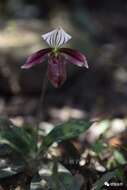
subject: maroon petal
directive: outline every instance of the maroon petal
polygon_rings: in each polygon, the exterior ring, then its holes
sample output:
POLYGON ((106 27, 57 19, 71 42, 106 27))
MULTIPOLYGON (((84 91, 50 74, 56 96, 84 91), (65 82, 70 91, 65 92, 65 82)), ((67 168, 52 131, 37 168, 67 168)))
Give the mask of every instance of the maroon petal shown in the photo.
POLYGON ((35 53, 34 53, 28 57, 26 62, 21 68, 25 69, 29 69, 30 68, 34 65, 41 63, 47 58, 48 54, 51 50, 51 48, 48 48, 40 50, 35 53))
POLYGON ((88 68, 88 65, 85 55, 75 50, 68 48, 61 48, 60 51, 63 55, 64 53, 65 58, 71 63, 81 67, 85 66, 84 67, 88 68))
POLYGON ((48 77, 53 86, 57 88, 59 87, 65 82, 66 78, 66 66, 65 59, 59 55, 60 56, 55 57, 57 56, 51 55, 50 59, 49 57, 48 72, 48 77))

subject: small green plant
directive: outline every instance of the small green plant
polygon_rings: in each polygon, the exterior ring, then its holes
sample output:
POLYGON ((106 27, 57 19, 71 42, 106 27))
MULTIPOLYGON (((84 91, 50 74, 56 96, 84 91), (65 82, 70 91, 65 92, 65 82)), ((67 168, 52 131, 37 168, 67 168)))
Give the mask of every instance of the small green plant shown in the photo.
POLYGON ((0 118, 0 125, 1 129, 0 134, 0 155, 3 159, 5 163, 0 169, 0 183, 2 183, 2 180, 18 174, 25 174, 26 178, 30 180, 28 184, 28 188, 32 190, 43 189, 63 189, 70 190, 76 189, 76 190, 80 189, 80 183, 76 179, 69 171, 69 170, 62 165, 58 159, 54 157, 52 160, 46 157, 46 153, 51 145, 55 142, 59 143, 66 140, 71 139, 76 137, 87 130, 92 124, 90 121, 82 120, 72 120, 54 127, 54 129, 45 136, 40 136, 40 141, 38 144, 36 140, 38 135, 37 133, 38 131, 32 127, 26 125, 20 128, 14 125, 12 122, 5 118, 0 118))

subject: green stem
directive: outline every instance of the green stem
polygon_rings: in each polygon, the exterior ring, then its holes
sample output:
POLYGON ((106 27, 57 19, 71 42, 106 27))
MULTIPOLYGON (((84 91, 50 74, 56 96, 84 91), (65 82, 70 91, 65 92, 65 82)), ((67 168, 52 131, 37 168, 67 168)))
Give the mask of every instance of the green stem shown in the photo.
POLYGON ((59 190, 60 188, 59 187, 58 174, 58 163, 56 159, 54 161, 53 172, 53 176, 52 176, 54 180, 54 188, 52 189, 56 190, 59 190))

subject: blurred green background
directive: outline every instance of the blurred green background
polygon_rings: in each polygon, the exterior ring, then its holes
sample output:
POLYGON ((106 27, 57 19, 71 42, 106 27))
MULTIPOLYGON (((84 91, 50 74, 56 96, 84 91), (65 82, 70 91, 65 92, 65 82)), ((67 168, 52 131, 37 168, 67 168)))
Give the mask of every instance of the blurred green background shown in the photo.
POLYGON ((92 117, 126 117, 127 111, 127 55, 126 51, 127 47, 127 0, 52 0, 0 0, 0 115, 8 115, 12 117, 19 116, 24 116, 27 118, 34 118, 37 110, 38 100, 40 95, 43 82, 43 77, 46 70, 46 62, 30 69, 31 70, 21 70, 20 66, 25 63, 27 56, 36 51, 47 46, 41 38, 41 35, 55 28, 60 25, 72 36, 72 40, 68 43, 68 47, 79 50, 84 53, 87 57, 90 69, 79 68, 70 64, 67 65, 68 78, 64 85, 59 89, 55 89, 48 83, 43 107, 44 117, 45 120, 66 120, 72 117, 79 118, 87 116, 92 117))

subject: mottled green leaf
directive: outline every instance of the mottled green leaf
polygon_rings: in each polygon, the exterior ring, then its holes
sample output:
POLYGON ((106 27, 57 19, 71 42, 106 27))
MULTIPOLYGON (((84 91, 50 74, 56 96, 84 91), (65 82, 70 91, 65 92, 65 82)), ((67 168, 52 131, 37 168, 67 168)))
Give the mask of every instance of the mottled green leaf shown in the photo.
POLYGON ((28 156, 33 157, 36 150, 36 140, 34 135, 28 131, 23 127, 20 128, 15 126, 12 122, 7 119, 4 118, 0 118, 0 147, 1 147, 0 151, 3 151, 2 146, 5 145, 6 145, 17 152, 21 154, 24 158, 28 156))
POLYGON ((49 133, 46 137, 44 137, 43 141, 42 150, 45 146, 46 148, 49 147, 52 143, 56 142, 60 142, 65 140, 74 138, 78 136, 82 133, 86 131, 92 124, 92 122, 87 120, 71 120, 67 122, 59 125, 57 126, 50 132, 49 133))
POLYGON ((2 165, 1 163, 0 166, 0 181, 5 178, 10 177, 17 174, 18 173, 23 171, 25 166, 25 163, 19 160, 17 161, 18 160, 14 160, 14 161, 10 163, 11 162, 6 161, 8 162, 4 161, 6 162, 2 165))

